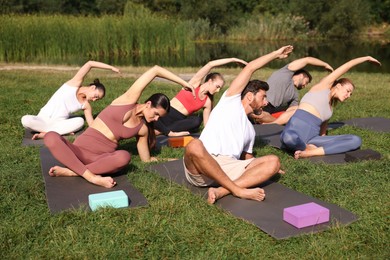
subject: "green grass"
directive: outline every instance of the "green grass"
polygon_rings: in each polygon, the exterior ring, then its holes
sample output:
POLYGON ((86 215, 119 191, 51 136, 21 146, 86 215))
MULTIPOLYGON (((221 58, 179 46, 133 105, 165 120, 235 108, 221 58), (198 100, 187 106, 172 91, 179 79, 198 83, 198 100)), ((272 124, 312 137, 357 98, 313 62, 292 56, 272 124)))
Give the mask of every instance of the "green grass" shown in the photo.
MULTIPOLYGON (((335 227, 323 232, 277 241, 253 225, 234 217, 185 189, 145 170, 146 166, 139 158, 134 147, 135 140, 124 141, 121 145, 133 151, 133 160, 129 168, 128 177, 132 184, 144 194, 149 203, 148 207, 133 209, 105 209, 94 212, 85 212, 81 210, 71 210, 55 215, 50 214, 47 205, 43 180, 40 167, 39 147, 21 147, 23 131, 19 118, 25 114, 36 114, 55 90, 76 71, 24 70, 0 70, 1 86, 0 136, 1 140, 0 157, 1 162, 0 175, 1 198, 0 203, 0 259, 116 259, 120 258, 167 259, 239 259, 389 259, 389 201, 390 133, 377 133, 352 127, 345 127, 334 130, 329 134, 353 133, 363 137, 363 148, 375 149, 382 154, 383 160, 339 165, 314 164, 304 160, 296 160, 281 151, 257 143, 255 150, 258 156, 273 153, 279 156, 287 173, 279 181, 286 186, 330 203, 334 203, 358 215, 360 219, 349 226, 335 227)), ((337 107, 332 120, 336 121, 356 117, 381 116, 390 117, 389 75, 358 73, 347 74, 358 87, 351 99, 337 107)), ((127 89, 133 81, 128 75, 141 72, 140 68, 122 68, 125 77, 120 78, 106 71, 92 71, 84 83, 88 83, 98 76, 106 86, 108 91, 105 99, 93 104, 95 112, 99 111, 113 99, 127 89)), ((180 87, 156 80, 144 93, 142 101, 152 93, 163 91, 171 97, 180 87)), ((184 150, 165 147, 157 156, 165 158, 180 157, 184 150)), ((264 80, 273 71, 265 69, 255 74, 264 80)), ((173 69, 178 73, 194 73, 196 68, 173 69)), ((312 72, 315 81, 324 76, 324 72, 312 72)), ((237 70, 224 68, 223 73, 235 75, 237 70)), ((228 83, 232 77, 226 76, 228 83)))

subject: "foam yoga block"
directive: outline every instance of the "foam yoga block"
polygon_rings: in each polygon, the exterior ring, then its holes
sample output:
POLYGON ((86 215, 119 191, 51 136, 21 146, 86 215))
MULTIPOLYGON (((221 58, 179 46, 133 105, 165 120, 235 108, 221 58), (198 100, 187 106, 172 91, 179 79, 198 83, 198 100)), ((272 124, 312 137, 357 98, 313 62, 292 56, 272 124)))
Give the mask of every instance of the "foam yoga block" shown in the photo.
POLYGON ((185 136, 183 137, 179 137, 169 138, 169 146, 174 147, 184 147, 193 139, 195 139, 191 136, 185 136))
POLYGON ((312 203, 301 204, 301 205, 285 208, 283 212, 283 220, 296 227, 301 228, 311 226, 329 221, 329 209, 321 206, 315 203, 311 202, 312 203))
POLYGON ((124 191, 123 190, 119 190, 117 191, 105 192, 93 194, 89 194, 88 199, 90 208, 94 211, 100 207, 108 207, 106 206, 117 208, 128 207, 129 203, 128 201, 128 197, 124 191))

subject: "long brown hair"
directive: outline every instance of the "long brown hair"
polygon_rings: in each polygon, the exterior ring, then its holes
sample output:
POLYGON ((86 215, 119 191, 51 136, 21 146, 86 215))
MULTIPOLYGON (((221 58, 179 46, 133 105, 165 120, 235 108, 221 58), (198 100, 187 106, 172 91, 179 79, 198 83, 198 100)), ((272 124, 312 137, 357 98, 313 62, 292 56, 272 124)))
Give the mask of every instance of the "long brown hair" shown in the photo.
MULTIPOLYGON (((211 79, 213 81, 218 78, 220 78, 224 83, 224 79, 223 77, 220 73, 216 72, 211 72, 213 73, 209 73, 205 78, 204 82, 206 82, 211 79)), ((214 99, 214 95, 212 95, 209 93, 207 93, 207 95, 213 104, 214 99)))
MULTIPOLYGON (((153 108, 157 108, 160 107, 164 109, 168 113, 170 109, 170 101, 168 97, 164 94, 160 93, 156 93, 152 95, 145 101, 145 103, 149 101, 150 101, 153 108)), ((154 130, 154 122, 146 122, 145 120, 145 123, 148 128, 148 141, 149 149, 151 149, 155 147, 156 141, 156 136, 154 130)))

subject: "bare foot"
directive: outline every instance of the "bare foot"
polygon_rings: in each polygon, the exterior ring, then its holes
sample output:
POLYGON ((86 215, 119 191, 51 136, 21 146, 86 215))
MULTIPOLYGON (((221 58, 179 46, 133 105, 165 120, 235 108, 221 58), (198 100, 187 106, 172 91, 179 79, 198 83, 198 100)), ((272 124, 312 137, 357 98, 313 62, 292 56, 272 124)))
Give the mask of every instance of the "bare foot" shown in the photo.
POLYGON ((33 135, 31 139, 32 139, 32 140, 43 139, 46 133, 47 132, 39 132, 41 133, 37 133, 33 135))
POLYGON ((258 188, 254 188, 250 189, 243 189, 243 193, 239 195, 240 198, 252 200, 259 201, 263 201, 265 198, 265 193, 264 189, 258 188))
POLYGON ((208 198, 207 200, 209 204, 214 204, 216 200, 222 197, 223 196, 220 196, 218 192, 218 188, 211 188, 213 187, 209 188, 208 193, 208 198))
POLYGON ((88 170, 87 170, 83 173, 82 177, 84 178, 88 181, 96 185, 105 187, 106 188, 111 188, 115 186, 116 184, 116 183, 112 177, 104 177, 93 173, 88 170))
POLYGON ((302 158, 301 157, 302 151, 301 150, 297 150, 296 152, 295 150, 294 157, 296 159, 302 158))
POLYGON ((105 187, 106 188, 111 188, 115 186, 116 184, 116 183, 112 177, 104 177, 99 175, 95 175, 95 176, 91 182, 92 183, 96 185, 105 187))
POLYGON ((58 166, 55 166, 50 168, 49 173, 50 176, 55 177, 59 176, 63 177, 78 176, 76 173, 67 168, 58 166))

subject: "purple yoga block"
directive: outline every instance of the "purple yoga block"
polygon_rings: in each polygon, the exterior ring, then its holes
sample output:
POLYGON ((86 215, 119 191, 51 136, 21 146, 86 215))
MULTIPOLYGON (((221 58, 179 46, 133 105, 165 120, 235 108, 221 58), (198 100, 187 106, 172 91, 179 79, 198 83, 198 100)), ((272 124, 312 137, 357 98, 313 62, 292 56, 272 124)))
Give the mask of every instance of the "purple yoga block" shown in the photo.
POLYGON ((312 203, 308 203, 290 207, 284 208, 283 215, 283 220, 296 227, 301 228, 327 222, 329 221, 329 216, 330 214, 328 209, 319 205, 315 203, 311 202, 312 203))

